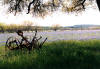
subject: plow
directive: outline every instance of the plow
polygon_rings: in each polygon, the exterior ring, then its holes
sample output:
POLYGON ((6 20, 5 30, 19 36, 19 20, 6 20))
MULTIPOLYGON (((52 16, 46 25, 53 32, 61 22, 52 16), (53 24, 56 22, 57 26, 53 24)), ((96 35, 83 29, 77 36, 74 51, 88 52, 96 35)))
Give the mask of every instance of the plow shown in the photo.
POLYGON ((13 50, 17 50, 21 49, 21 50, 25 48, 30 51, 34 49, 38 49, 42 48, 43 44, 46 42, 47 38, 46 38, 42 41, 41 42, 39 41, 43 38, 41 37, 43 36, 37 37, 37 30, 36 30, 34 35, 29 42, 29 39, 27 38, 23 35, 23 31, 19 30, 15 33, 17 33, 17 35, 21 37, 20 41, 18 38, 13 37, 9 37, 7 40, 5 45, 6 49, 13 50))

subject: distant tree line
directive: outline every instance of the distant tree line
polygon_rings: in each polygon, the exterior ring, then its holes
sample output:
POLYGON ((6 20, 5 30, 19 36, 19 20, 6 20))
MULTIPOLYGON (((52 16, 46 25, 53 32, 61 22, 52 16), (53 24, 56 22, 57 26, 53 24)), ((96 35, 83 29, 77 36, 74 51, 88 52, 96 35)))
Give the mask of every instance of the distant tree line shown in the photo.
POLYGON ((58 24, 54 24, 51 26, 45 26, 47 27, 42 26, 34 25, 35 24, 30 21, 24 21, 23 24, 19 25, 20 24, 9 24, 9 25, 2 23, 0 23, 0 33, 8 32, 11 33, 12 31, 12 33, 17 31, 18 30, 27 31, 27 32, 31 31, 31 32, 36 30, 37 29, 39 31, 46 31, 50 30, 54 31, 61 30, 93 30, 100 29, 100 26, 92 26, 88 27, 79 25, 81 26, 72 26, 68 27, 67 25, 67 27, 63 27, 58 24))
POLYGON ((12 32, 16 32, 17 30, 28 31, 35 31, 37 29, 39 31, 44 31, 47 30, 45 31, 50 30, 57 31, 58 30, 65 29, 58 24, 54 24, 51 26, 42 27, 44 26, 33 25, 35 24, 30 21, 24 21, 21 25, 19 24, 11 24, 7 25, 9 24, 0 23, 0 32, 2 33, 7 32, 11 33, 12 32))
POLYGON ((12 24, 8 25, 1 23, 0 24, 0 32, 2 33, 7 32, 11 33, 12 32, 16 32, 17 30, 28 31, 34 31, 35 29, 40 30, 41 30, 43 29, 39 26, 31 26, 27 25, 29 26, 20 25, 12 24))
POLYGON ((52 30, 56 31, 60 29, 62 27, 60 25, 56 24, 55 24, 50 27, 46 26, 48 27, 39 26, 33 25, 30 21, 30 23, 26 21, 23 21, 25 22, 21 25, 13 24, 6 25, 8 24, 0 23, 0 33, 9 32, 9 33, 14 32, 16 32, 18 30, 27 31, 27 32, 31 31, 35 31, 37 29, 39 31, 52 30))

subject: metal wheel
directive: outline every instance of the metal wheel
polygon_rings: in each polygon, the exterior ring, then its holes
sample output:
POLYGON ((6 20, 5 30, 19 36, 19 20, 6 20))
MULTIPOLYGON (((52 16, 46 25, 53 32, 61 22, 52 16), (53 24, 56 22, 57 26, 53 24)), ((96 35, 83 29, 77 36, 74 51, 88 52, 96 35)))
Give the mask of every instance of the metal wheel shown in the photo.
POLYGON ((20 45, 20 41, 14 37, 9 37, 6 42, 6 45, 5 45, 8 49, 12 50, 20 45))

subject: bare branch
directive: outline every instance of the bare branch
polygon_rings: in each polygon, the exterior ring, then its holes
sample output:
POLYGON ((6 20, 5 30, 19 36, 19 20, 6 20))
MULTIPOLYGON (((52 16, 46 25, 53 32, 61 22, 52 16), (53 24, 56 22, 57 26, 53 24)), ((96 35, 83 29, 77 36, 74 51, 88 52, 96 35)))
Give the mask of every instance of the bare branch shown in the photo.
POLYGON ((35 0, 33 0, 33 1, 29 3, 28 8, 28 10, 27 15, 30 11, 31 5, 34 4, 35 0))

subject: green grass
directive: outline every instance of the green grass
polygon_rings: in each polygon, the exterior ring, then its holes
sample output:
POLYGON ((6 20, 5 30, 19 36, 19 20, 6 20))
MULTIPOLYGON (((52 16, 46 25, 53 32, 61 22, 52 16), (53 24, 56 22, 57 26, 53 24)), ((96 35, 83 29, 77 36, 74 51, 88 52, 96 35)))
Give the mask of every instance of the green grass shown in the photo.
POLYGON ((32 51, 29 55, 27 51, 28 50, 19 51, 21 50, 15 51, 7 51, 5 52, 4 46, 0 47, 0 69, 100 69, 100 40, 94 40, 78 41, 71 40, 69 41, 59 41, 47 43, 46 42, 42 49, 38 50, 36 50, 32 51))

